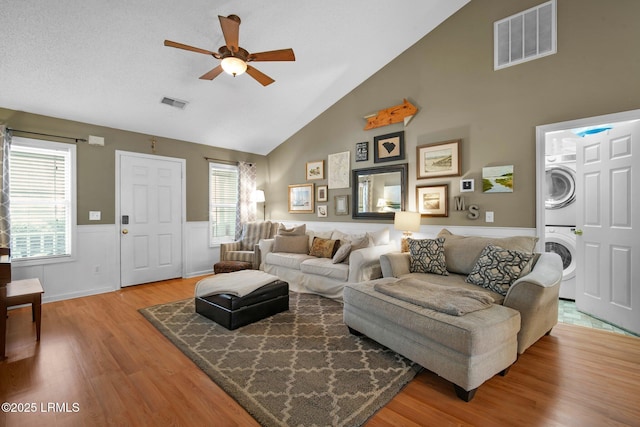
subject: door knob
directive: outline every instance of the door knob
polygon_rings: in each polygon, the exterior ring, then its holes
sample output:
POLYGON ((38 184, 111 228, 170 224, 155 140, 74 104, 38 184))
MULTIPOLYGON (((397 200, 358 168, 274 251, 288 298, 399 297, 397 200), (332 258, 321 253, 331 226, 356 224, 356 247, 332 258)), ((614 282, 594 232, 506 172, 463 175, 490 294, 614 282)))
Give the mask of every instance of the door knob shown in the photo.
POLYGON ((580 229, 575 229, 574 232, 574 234, 579 236, 583 235, 583 231, 580 229))
POLYGON ((123 229, 122 232, 122 234, 126 234, 124 235, 128 234, 128 230, 127 229, 123 229))

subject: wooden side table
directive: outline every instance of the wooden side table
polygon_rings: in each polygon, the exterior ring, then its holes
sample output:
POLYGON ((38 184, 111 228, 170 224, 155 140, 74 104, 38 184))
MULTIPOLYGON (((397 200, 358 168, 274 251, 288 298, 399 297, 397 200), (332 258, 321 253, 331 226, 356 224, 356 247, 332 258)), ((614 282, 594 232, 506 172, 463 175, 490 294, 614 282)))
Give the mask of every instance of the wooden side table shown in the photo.
POLYGON ((32 321, 36 323, 36 332, 37 340, 40 341, 41 321, 41 297, 44 291, 40 282, 36 277, 32 279, 18 280, 6 284, 6 297, 0 293, 0 297, 3 301, 0 304, 0 327, 3 329, 0 331, 1 359, 5 359, 6 329, 6 324, 7 308, 13 306, 25 304, 32 304, 32 321))

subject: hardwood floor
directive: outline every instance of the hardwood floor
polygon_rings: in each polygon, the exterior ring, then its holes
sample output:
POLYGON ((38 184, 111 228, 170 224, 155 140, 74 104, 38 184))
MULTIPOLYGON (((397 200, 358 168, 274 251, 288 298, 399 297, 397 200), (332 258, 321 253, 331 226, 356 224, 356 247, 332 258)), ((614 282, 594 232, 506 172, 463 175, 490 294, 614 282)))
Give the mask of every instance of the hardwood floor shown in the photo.
MULTIPOLYGON (((0 413, 0 426, 96 426, 111 425, 134 426, 257 426, 255 421, 137 312, 139 308, 191 297, 196 278, 137 286, 106 294, 46 304, 42 306, 42 339, 37 344, 29 307, 11 310, 8 321, 7 359, 0 363, 0 402, 35 405, 33 413, 0 413)), ((523 354, 505 377, 497 376, 483 384, 470 404, 457 399, 450 383, 425 370, 369 421, 368 426, 445 426, 449 425, 508 426, 565 426, 640 425, 640 339, 578 326, 558 324, 555 329, 523 354)))

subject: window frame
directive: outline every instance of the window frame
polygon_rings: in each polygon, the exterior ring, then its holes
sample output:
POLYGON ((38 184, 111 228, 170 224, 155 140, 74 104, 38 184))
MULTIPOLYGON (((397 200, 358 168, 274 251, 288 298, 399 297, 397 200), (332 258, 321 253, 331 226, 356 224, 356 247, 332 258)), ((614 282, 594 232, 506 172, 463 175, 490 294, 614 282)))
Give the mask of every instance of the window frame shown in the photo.
POLYGON ((70 181, 69 202, 69 230, 70 234, 69 239, 70 249, 69 254, 50 256, 19 258, 12 259, 12 263, 16 266, 31 266, 53 264, 71 262, 77 260, 77 148, 75 144, 63 143, 46 140, 33 139, 13 136, 11 143, 11 150, 17 147, 23 147, 41 149, 55 151, 66 151, 69 155, 69 175, 70 181))
MULTIPOLYGON (((211 179, 213 169, 226 170, 231 170, 236 172, 236 185, 239 181, 239 169, 237 164, 224 163, 211 160, 208 164, 208 188, 209 210, 208 214, 209 218, 208 224, 209 246, 211 248, 219 247, 223 243, 230 243, 235 241, 235 235, 237 231, 235 228, 237 224, 234 218, 234 229, 233 236, 230 236, 228 240, 216 239, 213 236, 213 230, 214 222, 212 218, 212 214, 214 206, 212 194, 211 179)), ((234 209, 237 216, 237 209, 239 194, 239 190, 236 194, 234 209)))

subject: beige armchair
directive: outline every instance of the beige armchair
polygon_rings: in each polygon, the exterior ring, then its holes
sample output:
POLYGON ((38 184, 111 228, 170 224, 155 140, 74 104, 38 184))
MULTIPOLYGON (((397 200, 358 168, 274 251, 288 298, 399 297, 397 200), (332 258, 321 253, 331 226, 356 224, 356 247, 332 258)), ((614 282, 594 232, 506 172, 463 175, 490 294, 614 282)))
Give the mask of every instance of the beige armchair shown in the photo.
POLYGON ((251 222, 243 224, 243 229, 241 237, 238 241, 220 244, 220 261, 243 261, 252 263, 252 269, 259 269, 261 256, 258 244, 261 239, 268 239, 274 237, 280 223, 267 221, 259 221, 257 222, 251 222))

